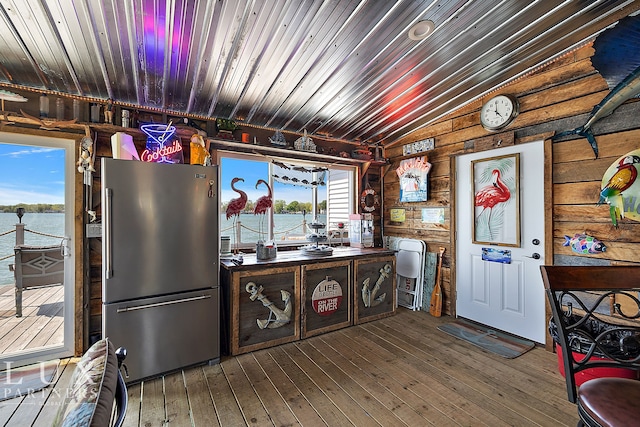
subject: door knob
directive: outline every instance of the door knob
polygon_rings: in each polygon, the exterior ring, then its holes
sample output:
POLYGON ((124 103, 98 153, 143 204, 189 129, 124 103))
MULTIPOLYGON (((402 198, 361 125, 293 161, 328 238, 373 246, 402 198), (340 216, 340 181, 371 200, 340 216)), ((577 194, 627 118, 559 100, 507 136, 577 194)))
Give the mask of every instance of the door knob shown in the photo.
POLYGON ((541 255, 538 253, 534 253, 530 256, 524 256, 524 257, 536 259, 537 260, 541 258, 541 255))

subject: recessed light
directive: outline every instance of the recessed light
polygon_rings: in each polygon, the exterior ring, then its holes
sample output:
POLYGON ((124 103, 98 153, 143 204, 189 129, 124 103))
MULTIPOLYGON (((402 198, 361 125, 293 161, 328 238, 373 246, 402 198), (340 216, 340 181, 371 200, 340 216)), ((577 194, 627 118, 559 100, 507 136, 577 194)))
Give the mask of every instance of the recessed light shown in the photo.
POLYGON ((420 40, 424 39, 432 33, 435 27, 434 21, 428 20, 424 20, 418 22, 411 27, 408 33, 408 37, 412 40, 420 40))

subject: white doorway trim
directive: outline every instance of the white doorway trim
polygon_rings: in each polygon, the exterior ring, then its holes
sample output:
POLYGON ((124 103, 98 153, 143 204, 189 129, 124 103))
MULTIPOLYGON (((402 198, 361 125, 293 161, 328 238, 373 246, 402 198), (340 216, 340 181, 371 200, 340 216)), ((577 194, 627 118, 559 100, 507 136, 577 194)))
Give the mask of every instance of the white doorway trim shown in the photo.
POLYGON ((75 197, 76 179, 76 167, 75 163, 76 145, 76 140, 63 137, 58 138, 49 136, 31 135, 6 132, 0 132, 0 139, 3 143, 41 147, 61 148, 65 150, 64 161, 65 195, 64 193, 65 214, 64 225, 65 229, 64 236, 68 238, 69 252, 69 257, 65 263, 64 282, 64 341, 62 345, 33 350, 33 351, 10 354, 3 354, 0 361, 3 368, 8 362, 13 367, 59 358, 73 356, 75 345, 76 318, 75 313, 76 289, 75 279, 76 261, 80 255, 77 251, 75 223, 76 203, 75 197))

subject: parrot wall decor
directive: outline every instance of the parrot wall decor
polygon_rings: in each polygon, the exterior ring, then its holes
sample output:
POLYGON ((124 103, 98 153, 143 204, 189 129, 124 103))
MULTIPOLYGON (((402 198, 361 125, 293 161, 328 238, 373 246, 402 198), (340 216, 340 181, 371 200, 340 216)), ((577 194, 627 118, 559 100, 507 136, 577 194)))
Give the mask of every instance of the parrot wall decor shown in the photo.
POLYGON ((626 218, 640 222, 640 180, 637 180, 638 172, 640 165, 640 148, 626 154, 618 159, 607 169, 602 178, 601 189, 598 205, 605 203, 609 204, 610 215, 613 225, 617 227, 619 218, 626 218))

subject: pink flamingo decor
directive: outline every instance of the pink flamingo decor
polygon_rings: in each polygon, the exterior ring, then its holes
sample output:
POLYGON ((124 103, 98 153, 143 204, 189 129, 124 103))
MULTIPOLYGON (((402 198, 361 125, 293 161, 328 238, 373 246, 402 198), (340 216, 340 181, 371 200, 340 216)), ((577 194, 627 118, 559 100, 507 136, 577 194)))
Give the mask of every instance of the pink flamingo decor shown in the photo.
POLYGON ((234 242, 235 240, 236 251, 237 253, 237 241, 236 224, 237 218, 244 209, 247 203, 248 198, 247 194, 243 191, 236 188, 235 184, 239 181, 245 182, 243 178, 236 177, 231 180, 231 187, 233 191, 239 193, 239 197, 231 200, 228 204, 226 211, 226 218, 228 219, 233 216, 234 242))
POLYGON ((479 218, 487 208, 489 211, 487 221, 487 226, 490 234, 491 234, 490 221, 494 206, 509 200, 511 196, 509 189, 506 184, 502 181, 500 172, 497 168, 492 171, 492 183, 481 189, 475 194, 474 203, 476 207, 482 207, 482 210, 477 218, 479 218))
POLYGON ((272 189, 269 185, 265 180, 259 179, 256 183, 255 188, 257 189, 260 184, 264 184, 267 188, 268 194, 259 198, 256 203, 254 207, 254 216, 259 214, 264 216, 260 220, 259 233, 261 237, 264 232, 264 221, 265 215, 268 209, 272 207, 273 199, 272 189))

